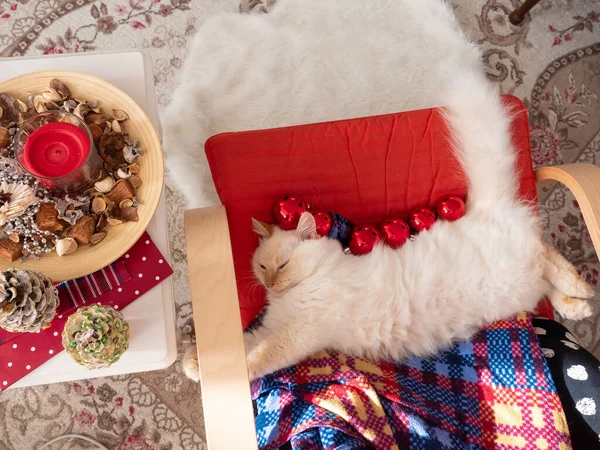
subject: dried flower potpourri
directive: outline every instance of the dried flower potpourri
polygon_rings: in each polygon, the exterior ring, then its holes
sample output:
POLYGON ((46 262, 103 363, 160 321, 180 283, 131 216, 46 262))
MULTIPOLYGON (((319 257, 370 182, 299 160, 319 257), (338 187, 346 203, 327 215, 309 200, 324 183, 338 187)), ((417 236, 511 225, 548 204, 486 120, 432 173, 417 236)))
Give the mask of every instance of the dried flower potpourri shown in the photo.
POLYGON ((126 130, 129 117, 126 111, 116 109, 105 111, 98 102, 73 98, 69 88, 59 80, 53 78, 43 93, 32 93, 25 99, 19 99, 9 93, 0 93, 0 258, 11 262, 36 257, 54 251, 60 256, 72 254, 82 245, 94 245, 102 241, 110 232, 110 228, 126 222, 138 222, 136 190, 141 186, 139 158, 141 151, 136 140, 130 138, 126 130), (85 122, 95 147, 92 151, 97 152, 103 161, 103 170, 91 189, 75 194, 65 194, 53 192, 21 167, 15 156, 14 143, 19 127, 29 119, 48 111, 57 111, 73 114, 85 122))

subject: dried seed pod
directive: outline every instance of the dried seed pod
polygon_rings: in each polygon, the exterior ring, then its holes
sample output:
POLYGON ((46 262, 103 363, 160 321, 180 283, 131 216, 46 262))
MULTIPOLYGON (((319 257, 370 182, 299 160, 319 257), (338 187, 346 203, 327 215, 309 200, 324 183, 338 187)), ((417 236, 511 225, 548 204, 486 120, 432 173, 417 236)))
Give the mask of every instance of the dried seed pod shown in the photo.
POLYGON ((54 89, 48 86, 46 92, 42 93, 42 96, 46 102, 59 102, 63 100, 62 96, 54 89))
POLYGON ((45 105, 45 101, 43 97, 39 95, 34 97, 33 101, 34 105, 34 109, 39 113, 41 113, 47 111, 47 109, 45 105))
POLYGON ((20 237, 18 233, 11 233, 8 238, 13 242, 16 243, 20 242, 20 237))
POLYGON ((89 114, 90 110, 88 106, 84 103, 79 103, 73 112, 73 114, 80 118, 80 119, 85 120, 86 116, 89 114))
POLYGON ((8 146, 10 142, 10 133, 8 129, 0 126, 0 149, 8 146))
POLYGON ((72 238, 64 238, 66 239, 61 239, 57 241, 56 246, 56 253, 60 256, 71 254, 77 250, 78 246, 77 242, 72 238))
POLYGON ((90 124, 89 127, 91 133, 94 141, 97 143, 102 135, 103 133, 102 129, 96 124, 90 124))
POLYGON ((136 189, 140 187, 142 183, 142 181, 140 177, 136 175, 132 175, 128 180, 133 187, 134 188, 136 189))
POLYGON ((92 212, 96 214, 100 214, 105 212, 107 208, 107 204, 104 198, 100 197, 96 197, 92 202, 92 207, 91 205, 92 212))
POLYGON ((95 245, 102 241, 106 236, 108 234, 105 232, 98 232, 100 233, 95 233, 90 239, 90 244, 95 245))
POLYGON ((124 168, 119 168, 117 171, 117 176, 121 179, 127 179, 131 177, 131 174, 128 168, 122 169, 124 168))
MULTIPOLYGON (((18 99, 17 98, 17 102, 19 110, 19 111, 23 113, 27 113, 29 109, 27 104, 24 102, 18 99)), ((1 113, 0 116, 1 118, 1 113)))
POLYGON ((30 116, 31 115, 27 112, 19 112, 18 123, 19 126, 21 126, 30 116))
POLYGON ((96 229, 99 231, 103 231, 107 228, 108 224, 107 217, 103 214, 99 216, 96 226, 96 229))
POLYGON ((64 234, 65 237, 71 237, 75 239, 79 245, 83 245, 88 244, 91 237, 94 234, 96 225, 96 219, 92 216, 84 216, 76 222, 76 224, 67 229, 64 234))
POLYGON ((120 125, 118 121, 116 119, 111 122, 111 130, 117 133, 122 133, 122 130, 120 125))
POLYGON ((114 179, 113 181, 112 177, 109 176, 100 181, 95 183, 94 186, 97 191, 102 193, 106 193, 110 192, 113 188, 115 184, 114 179))
POLYGON ((125 146, 125 140, 123 135, 119 133, 110 132, 102 135, 99 142, 99 153, 102 159, 108 163, 114 166, 126 163, 123 153, 123 149, 125 146))
POLYGON ((61 99, 65 99, 69 97, 71 97, 71 93, 67 86, 61 82, 57 79, 52 79, 49 83, 48 87, 52 89, 61 95, 61 99))
POLYGON ((129 206, 121 208, 120 209, 120 215, 121 219, 122 219, 129 222, 138 222, 139 219, 136 208, 129 206))
POLYGON ((0 108, 2 108, 2 115, 0 115, 0 119, 7 122, 13 122, 17 120, 19 111, 16 99, 12 94, 4 92, 0 93, 0 108))
POLYGON ((125 199, 119 203, 119 208, 122 209, 128 207, 132 207, 133 205, 133 200, 131 199, 125 199))
POLYGON ((127 113, 125 111, 117 109, 113 109, 113 118, 120 122, 127 120, 129 117, 127 113))
POLYGON ((108 198, 117 204, 126 199, 132 199, 135 195, 135 190, 131 184, 126 180, 122 179, 117 182, 113 188, 107 195, 108 198))
POLYGON ((52 101, 48 101, 45 103, 45 107, 50 111, 55 111, 60 109, 60 106, 56 103, 52 101))
POLYGON ((131 173, 134 174, 138 173, 140 169, 140 165, 137 163, 132 163, 134 164, 130 164, 128 167, 131 173))
POLYGON ((107 223, 112 226, 116 226, 121 224, 124 222, 120 219, 112 217, 108 217, 107 219, 107 223))
POLYGON ((86 124, 91 124, 93 123, 99 125, 102 129, 107 121, 104 115, 100 113, 90 113, 86 115, 85 120, 86 124))

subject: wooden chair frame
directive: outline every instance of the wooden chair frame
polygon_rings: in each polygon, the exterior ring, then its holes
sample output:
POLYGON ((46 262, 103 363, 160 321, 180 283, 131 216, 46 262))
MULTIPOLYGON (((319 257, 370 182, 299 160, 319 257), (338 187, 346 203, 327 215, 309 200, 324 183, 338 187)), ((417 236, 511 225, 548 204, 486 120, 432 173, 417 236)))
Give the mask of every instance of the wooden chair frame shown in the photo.
MULTIPOLYGON (((237 293, 226 214, 223 206, 185 211, 185 229, 193 311, 197 343, 207 444, 210 449, 256 449, 257 445, 253 412, 250 394, 237 293)), ((592 238, 596 252, 600 257, 600 168, 589 164, 571 164, 562 166, 546 167, 536 170, 536 183, 543 184, 557 180, 570 189, 579 203, 584 219, 592 238)))

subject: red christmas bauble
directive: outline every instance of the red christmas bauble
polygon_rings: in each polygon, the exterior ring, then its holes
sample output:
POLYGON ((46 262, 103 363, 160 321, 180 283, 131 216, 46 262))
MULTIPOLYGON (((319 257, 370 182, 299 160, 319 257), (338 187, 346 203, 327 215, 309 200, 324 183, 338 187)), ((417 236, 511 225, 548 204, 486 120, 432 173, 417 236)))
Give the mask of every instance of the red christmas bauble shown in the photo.
POLYGON ((465 205, 462 199, 458 197, 453 196, 449 196, 444 198, 438 202, 437 206, 437 210, 439 217, 445 220, 450 221, 454 221, 460 218, 464 215, 465 211, 465 205))
POLYGON ((403 245, 410 237, 410 227, 406 222, 398 218, 388 218, 381 224, 381 231, 384 239, 387 245, 393 248, 397 248, 403 245))
POLYGON ((428 230, 435 222, 436 218, 435 214, 431 209, 427 208, 420 208, 411 212, 409 216, 409 223, 414 230, 420 232, 424 230, 428 230))
POLYGON ((320 236, 327 236, 332 226, 332 219, 329 213, 325 212, 312 212, 315 219, 316 225, 317 234, 320 236))
POLYGON ((350 251, 355 255, 362 255, 371 252, 376 244, 382 239, 379 231, 375 226, 369 225, 359 225, 354 229, 349 246, 350 251))
POLYGON ((308 210, 307 203, 299 197, 295 196, 286 196, 274 203, 273 210, 273 215, 275 220, 279 227, 285 230, 292 230, 296 228, 302 214, 308 210))

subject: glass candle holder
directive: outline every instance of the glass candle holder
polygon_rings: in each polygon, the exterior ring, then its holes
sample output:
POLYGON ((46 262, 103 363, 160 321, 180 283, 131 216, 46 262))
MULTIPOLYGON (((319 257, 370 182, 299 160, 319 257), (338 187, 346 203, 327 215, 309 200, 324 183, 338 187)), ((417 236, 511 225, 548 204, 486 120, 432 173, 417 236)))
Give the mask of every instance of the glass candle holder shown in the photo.
POLYGON ((79 193, 88 189, 101 177, 103 166, 103 161, 95 147, 92 135, 88 127, 83 120, 73 114, 61 111, 47 111, 36 115, 23 122, 16 134, 14 143, 15 155, 22 168, 56 194, 79 193))

